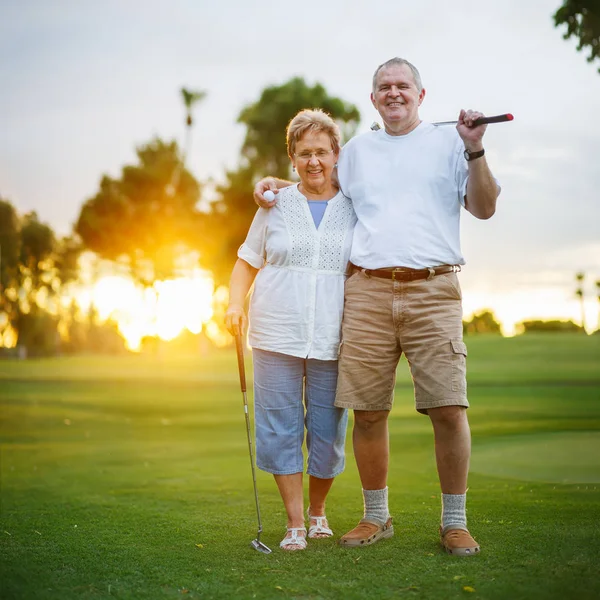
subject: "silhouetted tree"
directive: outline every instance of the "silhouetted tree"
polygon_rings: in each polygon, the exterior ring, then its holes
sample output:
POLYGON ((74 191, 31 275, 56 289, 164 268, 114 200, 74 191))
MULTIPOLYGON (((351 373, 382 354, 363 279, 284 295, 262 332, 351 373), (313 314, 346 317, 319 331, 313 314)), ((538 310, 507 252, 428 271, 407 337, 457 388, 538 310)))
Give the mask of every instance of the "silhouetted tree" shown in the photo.
POLYGON ((578 272, 575 277, 578 284, 575 294, 579 299, 580 303, 581 317, 581 327, 585 332, 585 301, 584 296, 583 283, 586 275, 582 272, 578 272))
POLYGON ((55 276, 50 262, 53 258, 53 254, 56 247, 56 240, 54 232, 49 225, 40 222, 36 213, 32 212, 25 215, 22 220, 21 233, 20 256, 19 260, 24 282, 33 290, 44 290, 52 284, 52 280, 55 276))
POLYGON ((185 159, 188 154, 191 147, 191 135, 193 123, 193 116, 192 111, 195 105, 203 100, 207 95, 205 91, 192 91, 182 87, 181 93, 186 113, 186 141, 184 145, 183 163, 185 163, 185 159))
POLYGON ((485 309, 474 314, 470 321, 463 321, 463 332, 467 334, 484 333, 501 334, 501 325, 496 319, 494 314, 490 309, 485 309))
POLYGON ((270 175, 288 179, 291 173, 286 144, 286 128, 290 120, 303 108, 321 108, 330 114, 339 124, 346 140, 355 132, 360 116, 357 107, 336 97, 329 96, 322 84, 309 87, 302 78, 294 78, 282 85, 269 87, 263 91, 258 101, 247 106, 240 113, 238 121, 246 126, 246 134, 242 148, 240 165, 235 169, 227 172, 225 182, 216 188, 217 197, 204 221, 206 229, 204 263, 212 272, 218 284, 227 282, 236 257, 237 249, 244 240, 257 208, 252 198, 253 185, 259 178, 270 175))
POLYGON ((217 285, 228 283, 230 274, 237 255, 237 250, 245 238, 257 208, 252 198, 252 192, 255 179, 252 169, 247 166, 226 172, 226 181, 217 187, 216 191, 219 199, 211 205, 211 212, 206 218, 205 229, 211 232, 204 237, 203 247, 204 251, 204 266, 210 270, 217 285))
POLYGON ((595 284, 596 286, 596 294, 599 307, 599 311, 597 327, 597 331, 600 331, 600 280, 596 280, 595 284))
POLYGON ((177 187, 173 194, 169 192, 174 171, 180 167, 180 159, 176 142, 166 143, 158 138, 137 150, 138 164, 125 166, 119 179, 103 176, 98 193, 83 205, 75 229, 85 248, 94 252, 102 258, 114 261, 120 260, 128 265, 132 276, 138 281, 150 286, 156 279, 165 279, 175 275, 177 258, 198 245, 199 239, 197 227, 199 213, 196 207, 200 197, 200 184, 186 169, 182 168, 177 187))
POLYGON ((13 292, 18 286, 20 247, 21 242, 19 217, 16 210, 10 202, 0 197, 0 313, 5 313, 11 321, 14 317, 14 311, 16 299, 13 292))
POLYGON ((257 176, 271 175, 283 178, 290 178, 290 165, 286 147, 286 128, 289 122, 300 110, 308 108, 320 108, 331 115, 338 123, 346 141, 354 134, 360 119, 360 114, 357 107, 338 98, 329 95, 320 83, 311 87, 299 76, 282 85, 268 87, 264 89, 258 101, 245 107, 237 118, 247 129, 241 153, 257 176))
POLYGON ((521 330, 522 334, 532 333, 549 332, 572 333, 577 333, 586 332, 580 326, 571 320, 551 320, 547 321, 537 320, 528 320, 517 324, 517 330, 521 330))
POLYGON ((0 310, 17 335, 19 345, 27 348, 29 354, 47 354, 57 350, 59 343, 57 328, 60 310, 57 299, 65 283, 77 277, 78 246, 72 238, 57 239, 51 227, 41 222, 34 211, 20 217, 11 203, 3 199, 0 203, 0 238, 1 266, 0 273, 2 288, 0 296, 0 310))
POLYGON ((567 29, 563 36, 566 40, 572 36, 578 39, 578 45, 577 50, 580 51, 586 48, 590 53, 586 61, 591 62, 596 59, 600 59, 600 2, 597 0, 565 0, 562 5, 553 16, 556 28, 562 25, 567 25, 567 29))
POLYGON ((186 113, 186 131, 183 152, 181 159, 173 172, 171 180, 167 188, 167 192, 170 196, 174 196, 178 188, 180 178, 182 170, 185 167, 186 159, 191 149, 193 118, 192 110, 195 104, 203 100, 206 96, 206 92, 202 91, 192 91, 182 87, 181 93, 186 113))

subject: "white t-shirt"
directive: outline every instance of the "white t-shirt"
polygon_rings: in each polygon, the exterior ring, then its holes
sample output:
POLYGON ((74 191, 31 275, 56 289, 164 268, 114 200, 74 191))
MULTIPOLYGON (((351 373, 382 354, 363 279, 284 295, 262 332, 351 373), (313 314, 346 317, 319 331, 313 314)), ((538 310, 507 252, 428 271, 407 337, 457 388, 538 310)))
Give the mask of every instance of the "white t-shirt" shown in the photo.
POLYGON ((464 264, 460 246, 460 213, 467 187, 468 167, 463 155, 464 145, 455 127, 437 127, 429 123, 423 122, 407 135, 392 136, 381 130, 360 135, 350 140, 343 148, 338 164, 338 176, 344 194, 351 198, 358 220, 355 230, 351 262, 360 267, 372 269, 390 267, 424 268, 444 264, 464 264))
POLYGON ((310 211, 307 200, 298 190, 296 184, 279 191, 277 205, 271 209, 258 209, 245 242, 238 251, 238 257, 260 270, 255 280, 249 315, 249 342, 252 347, 299 357, 326 360, 337 360, 339 347, 345 276, 349 259, 356 216, 349 199, 340 192, 328 202, 322 221, 317 229, 310 211))

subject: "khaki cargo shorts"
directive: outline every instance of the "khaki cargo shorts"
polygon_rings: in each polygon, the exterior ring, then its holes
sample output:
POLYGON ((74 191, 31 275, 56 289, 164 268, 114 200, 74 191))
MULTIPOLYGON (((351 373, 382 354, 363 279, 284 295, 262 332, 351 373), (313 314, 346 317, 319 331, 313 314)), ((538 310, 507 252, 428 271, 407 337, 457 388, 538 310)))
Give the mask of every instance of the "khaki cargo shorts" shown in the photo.
POLYGON ((417 411, 425 414, 431 408, 454 405, 468 407, 466 388, 466 361, 467 351, 462 336, 462 294, 456 273, 439 274, 431 279, 406 282, 371 277, 357 270, 346 280, 345 297, 335 406, 359 410, 388 410, 392 409, 396 369, 402 353, 406 356, 412 376, 417 411))

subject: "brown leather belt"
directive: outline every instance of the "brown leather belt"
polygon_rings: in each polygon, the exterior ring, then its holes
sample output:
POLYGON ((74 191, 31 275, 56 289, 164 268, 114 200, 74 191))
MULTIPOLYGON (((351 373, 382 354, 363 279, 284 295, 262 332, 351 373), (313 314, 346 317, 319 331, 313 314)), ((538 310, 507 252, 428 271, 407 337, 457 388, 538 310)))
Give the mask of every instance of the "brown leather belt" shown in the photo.
POLYGON ((460 265, 444 265, 422 269, 412 269, 403 267, 384 269, 365 269, 352 264, 351 267, 351 274, 361 270, 367 276, 394 280, 395 281, 403 281, 430 280, 437 275, 448 273, 455 273, 461 270, 460 265))

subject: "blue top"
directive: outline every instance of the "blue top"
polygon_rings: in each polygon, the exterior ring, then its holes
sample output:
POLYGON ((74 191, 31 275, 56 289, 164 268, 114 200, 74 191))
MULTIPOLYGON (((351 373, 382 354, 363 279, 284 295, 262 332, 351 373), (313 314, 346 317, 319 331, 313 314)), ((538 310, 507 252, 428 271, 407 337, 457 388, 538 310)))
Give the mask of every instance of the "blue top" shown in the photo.
POLYGON ((327 207, 328 201, 308 200, 308 205, 316 227, 318 229, 324 215, 325 211, 327 207))

